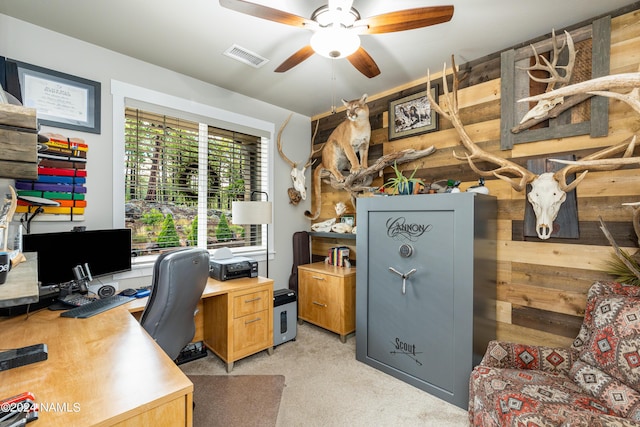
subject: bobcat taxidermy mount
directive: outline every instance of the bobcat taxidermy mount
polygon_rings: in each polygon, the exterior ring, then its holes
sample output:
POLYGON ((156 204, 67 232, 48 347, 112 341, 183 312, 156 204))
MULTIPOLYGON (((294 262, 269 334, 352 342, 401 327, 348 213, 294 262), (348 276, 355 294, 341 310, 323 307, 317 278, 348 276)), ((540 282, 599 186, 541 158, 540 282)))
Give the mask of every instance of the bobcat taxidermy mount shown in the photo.
POLYGON ((342 122, 333 130, 322 149, 321 158, 321 163, 315 168, 313 176, 313 189, 312 212, 305 210, 305 216, 313 220, 317 219, 320 215, 321 207, 321 175, 324 169, 328 171, 340 182, 344 182, 345 178, 341 171, 349 169, 353 173, 368 167, 368 153, 371 131, 369 119, 369 109, 366 103, 368 95, 364 94, 360 99, 349 101, 341 100, 346 108, 347 119, 342 122))

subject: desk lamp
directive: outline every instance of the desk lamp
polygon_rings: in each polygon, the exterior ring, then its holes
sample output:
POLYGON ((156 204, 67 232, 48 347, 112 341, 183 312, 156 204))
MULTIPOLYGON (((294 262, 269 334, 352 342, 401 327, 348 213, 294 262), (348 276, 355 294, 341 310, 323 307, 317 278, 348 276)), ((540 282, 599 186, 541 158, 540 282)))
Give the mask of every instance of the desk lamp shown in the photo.
POLYGON ((249 199, 253 199, 254 194, 264 194, 266 198, 266 201, 232 201, 232 219, 233 223, 239 225, 243 224, 248 225, 266 225, 266 277, 269 278, 269 263, 268 256, 269 241, 269 225, 272 221, 272 203, 268 201, 268 194, 263 191, 252 191, 249 199))

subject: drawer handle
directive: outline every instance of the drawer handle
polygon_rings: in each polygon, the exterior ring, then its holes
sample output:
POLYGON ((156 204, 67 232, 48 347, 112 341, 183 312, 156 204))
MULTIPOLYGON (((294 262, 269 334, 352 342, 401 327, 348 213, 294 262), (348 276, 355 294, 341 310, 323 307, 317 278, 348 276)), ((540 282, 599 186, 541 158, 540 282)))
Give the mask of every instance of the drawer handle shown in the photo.
POLYGON ((252 299, 246 300, 245 299, 245 303, 250 303, 261 300, 261 297, 257 297, 252 299))
POLYGON ((313 301, 313 304, 316 305, 324 307, 327 307, 327 305, 316 301, 313 301))
POLYGON ((258 317, 258 318, 252 320, 246 321, 245 320, 245 325, 247 325, 251 323, 257 322, 261 320, 262 319, 258 317))
POLYGON ((320 280, 325 280, 325 278, 321 276, 312 276, 313 279, 320 280))

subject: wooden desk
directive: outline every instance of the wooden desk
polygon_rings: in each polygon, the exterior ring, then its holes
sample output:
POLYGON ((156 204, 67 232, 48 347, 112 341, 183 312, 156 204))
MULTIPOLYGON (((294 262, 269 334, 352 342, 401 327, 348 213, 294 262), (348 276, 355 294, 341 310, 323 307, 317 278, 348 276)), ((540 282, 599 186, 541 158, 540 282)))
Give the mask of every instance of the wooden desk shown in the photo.
MULTIPOLYGON (((196 333, 193 341, 203 341, 207 347, 227 364, 227 371, 231 372, 235 361, 266 349, 270 355, 273 351, 273 280, 261 277, 256 278, 242 278, 224 281, 219 281, 209 278, 201 299, 196 317, 196 333)), ((143 298, 124 305, 139 319, 148 299, 143 298)))
POLYGON ((0 398, 6 398, 27 391, 33 392, 41 407, 38 420, 33 424, 65 427, 74 425, 91 426, 192 426, 192 406, 193 384, 149 336, 134 318, 121 306, 87 319, 60 318, 60 312, 43 309, 27 317, 23 315, 0 321, 0 342, 3 349, 17 348, 40 343, 48 344, 48 360, 0 372, 0 398))
MULTIPOLYGON (((0 319, 0 347, 7 350, 45 342, 48 347, 48 360, 0 372, 0 398, 6 398, 27 391, 33 392, 41 406, 38 424, 49 427, 68 426, 116 426, 123 427, 154 426, 193 426, 193 384, 144 330, 134 316, 140 316, 146 304, 146 297, 115 308, 87 319, 60 318, 60 312, 44 309, 28 316, 0 319)), ((206 337, 205 343, 227 363, 227 370, 231 369, 235 360, 265 349, 271 353, 273 348, 273 279, 260 278, 238 279, 222 282, 209 279, 201 300, 199 313, 196 317, 196 341, 206 337), (260 321, 251 321, 251 329, 260 324, 260 342, 240 330, 235 316, 240 312, 231 302, 254 293, 261 294, 260 299, 268 299, 267 309, 260 312, 260 321), (251 344, 237 346, 245 340, 251 344)), ((257 300, 250 298, 246 303, 255 307, 257 300)))

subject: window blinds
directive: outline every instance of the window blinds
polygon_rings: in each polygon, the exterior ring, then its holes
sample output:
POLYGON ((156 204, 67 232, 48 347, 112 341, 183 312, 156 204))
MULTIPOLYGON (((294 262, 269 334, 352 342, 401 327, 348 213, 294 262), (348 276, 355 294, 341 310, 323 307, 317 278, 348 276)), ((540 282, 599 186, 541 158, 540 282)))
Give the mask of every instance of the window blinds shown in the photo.
POLYGON ((125 212, 135 210, 137 214, 127 214, 127 224, 135 223, 135 215, 139 215, 141 224, 135 225, 134 235, 149 247, 160 232, 157 222, 161 219, 157 212, 161 212, 165 221, 168 213, 172 213, 178 236, 171 243, 175 245, 195 245, 198 239, 192 230, 200 225, 196 222, 198 206, 206 206, 207 231, 206 238, 208 248, 223 246, 262 246, 262 226, 235 226, 230 217, 232 200, 249 200, 252 191, 263 191, 267 181, 265 145, 260 137, 218 128, 197 122, 133 108, 125 108, 125 196, 129 207, 125 212), (199 194, 206 196, 206 201, 199 200, 199 194), (204 191, 199 193, 200 188, 204 183, 204 191), (225 220, 228 224, 228 231, 224 224, 225 220))

